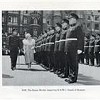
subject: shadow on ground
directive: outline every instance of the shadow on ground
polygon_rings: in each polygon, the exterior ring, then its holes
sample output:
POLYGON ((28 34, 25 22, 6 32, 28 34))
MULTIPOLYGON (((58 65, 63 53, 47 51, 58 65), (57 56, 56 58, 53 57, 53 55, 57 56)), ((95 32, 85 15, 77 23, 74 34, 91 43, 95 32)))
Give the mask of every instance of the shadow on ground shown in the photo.
POLYGON ((2 74, 2 78, 14 78, 14 77, 6 74, 2 74))
POLYGON ((95 79, 92 78, 94 77, 86 76, 85 76, 81 74, 78 75, 78 79, 77 83, 85 85, 100 85, 100 81, 95 79))
POLYGON ((28 71, 48 71, 44 69, 43 70, 41 69, 32 69, 22 68, 18 68, 15 70, 19 70, 28 71))

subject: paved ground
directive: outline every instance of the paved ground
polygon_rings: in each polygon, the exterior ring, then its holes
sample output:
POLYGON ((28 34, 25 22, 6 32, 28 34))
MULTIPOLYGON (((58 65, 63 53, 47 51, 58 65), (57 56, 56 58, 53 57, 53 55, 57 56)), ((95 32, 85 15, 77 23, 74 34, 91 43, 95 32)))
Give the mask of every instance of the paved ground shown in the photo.
POLYGON ((60 85, 58 86, 67 85, 65 86, 70 85, 79 85, 77 86, 82 85, 100 85, 100 67, 98 68, 93 66, 93 67, 88 66, 84 65, 79 65, 79 71, 78 82, 73 84, 69 84, 64 81, 66 79, 62 79, 60 78, 55 74, 51 72, 47 71, 39 65, 36 65, 35 62, 32 66, 32 69, 31 70, 27 70, 27 66, 25 65, 24 64, 24 59, 23 61, 24 57, 23 59, 18 58, 18 62, 16 63, 21 63, 21 65, 18 64, 17 66, 17 70, 13 71, 10 68, 11 64, 10 66, 10 60, 9 56, 3 56, 2 59, 2 82, 3 86, 44 86, 42 85, 47 86, 55 86, 60 85))

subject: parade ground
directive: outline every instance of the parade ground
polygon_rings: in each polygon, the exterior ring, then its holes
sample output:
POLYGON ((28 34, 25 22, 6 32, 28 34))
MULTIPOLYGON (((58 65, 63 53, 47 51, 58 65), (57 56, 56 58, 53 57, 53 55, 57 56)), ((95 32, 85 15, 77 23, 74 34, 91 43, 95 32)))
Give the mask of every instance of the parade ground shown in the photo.
POLYGON ((65 83, 65 78, 61 78, 57 76, 57 75, 52 72, 48 71, 44 68, 42 66, 38 65, 35 63, 32 64, 32 68, 29 70, 27 69, 27 65, 24 64, 24 56, 19 57, 17 63, 16 70, 12 71, 11 69, 10 58, 9 56, 2 56, 2 85, 5 86, 63 86, 63 85, 65 86, 70 85, 74 86, 76 85, 80 86, 85 85, 100 85, 100 67, 90 66, 82 64, 79 64, 79 72, 78 79, 77 83, 69 84, 66 82, 65 83))

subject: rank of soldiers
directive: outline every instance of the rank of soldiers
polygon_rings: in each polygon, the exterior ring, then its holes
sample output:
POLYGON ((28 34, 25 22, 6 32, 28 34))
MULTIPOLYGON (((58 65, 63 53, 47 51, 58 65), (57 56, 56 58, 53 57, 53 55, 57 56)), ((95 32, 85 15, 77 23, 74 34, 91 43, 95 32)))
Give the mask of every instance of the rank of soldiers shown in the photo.
POLYGON ((73 83, 77 81, 78 71, 78 62, 83 63, 87 65, 94 66, 94 62, 95 62, 94 58, 96 58, 96 66, 100 67, 100 36, 98 33, 96 37, 94 35, 90 35, 86 36, 82 30, 82 28, 78 22, 78 18, 79 19, 77 15, 72 13, 68 19, 64 19, 63 18, 62 23, 56 23, 55 27, 51 27, 47 30, 45 30, 44 34, 40 35, 36 41, 36 45, 35 49, 36 51, 35 55, 35 59, 37 63, 42 64, 46 69, 51 71, 58 75, 59 77, 64 78, 69 78, 64 81, 66 81, 70 83, 73 83))

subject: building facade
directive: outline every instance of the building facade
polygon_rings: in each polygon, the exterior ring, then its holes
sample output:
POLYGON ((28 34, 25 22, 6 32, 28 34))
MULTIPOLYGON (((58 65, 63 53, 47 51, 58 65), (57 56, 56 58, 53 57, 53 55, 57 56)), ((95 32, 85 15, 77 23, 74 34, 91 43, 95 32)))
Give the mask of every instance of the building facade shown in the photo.
POLYGON ((8 36, 12 34, 12 30, 15 29, 17 29, 18 33, 18 35, 19 35, 21 39, 23 39, 25 35, 25 32, 29 32, 32 36, 33 38, 37 38, 41 33, 43 29, 42 30, 43 26, 42 28, 43 22, 42 24, 43 20, 42 22, 43 17, 42 19, 43 14, 42 16, 42 11, 2 11, 2 46, 9 48, 8 47, 8 36))

